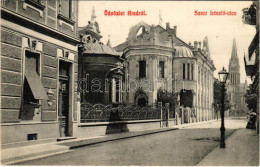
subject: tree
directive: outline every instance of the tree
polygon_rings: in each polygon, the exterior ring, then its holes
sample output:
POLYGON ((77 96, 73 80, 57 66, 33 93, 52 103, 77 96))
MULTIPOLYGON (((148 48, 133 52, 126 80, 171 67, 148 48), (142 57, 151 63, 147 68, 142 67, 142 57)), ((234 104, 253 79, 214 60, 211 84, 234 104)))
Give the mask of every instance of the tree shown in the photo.
MULTIPOLYGON (((216 112, 221 111, 222 105, 222 84, 217 80, 215 80, 214 85, 214 104, 213 102, 214 109, 216 112)), ((231 105, 230 106, 230 101, 229 97, 227 93, 227 89, 225 87, 224 96, 224 109, 225 111, 230 109, 231 105)))
POLYGON ((248 109, 251 110, 251 111, 256 113, 257 107, 257 94, 258 92, 254 90, 253 91, 253 87, 252 84, 250 84, 247 90, 247 93, 245 95, 245 100, 247 104, 248 109))
POLYGON ((170 107, 171 108, 175 108, 175 106, 177 103, 177 94, 175 93, 165 91, 160 88, 157 93, 157 100, 158 102, 162 102, 163 105, 165 105, 165 103, 169 103, 170 107))

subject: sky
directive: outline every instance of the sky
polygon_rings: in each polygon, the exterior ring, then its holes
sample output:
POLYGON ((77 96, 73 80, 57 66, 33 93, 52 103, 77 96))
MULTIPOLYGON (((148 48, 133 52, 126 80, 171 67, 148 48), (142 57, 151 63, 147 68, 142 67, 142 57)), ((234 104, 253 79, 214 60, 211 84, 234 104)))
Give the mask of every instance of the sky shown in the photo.
POLYGON ((222 68, 223 66, 228 69, 229 60, 231 56, 232 45, 234 36, 236 40, 237 50, 240 66, 241 84, 247 79, 248 83, 251 83, 250 77, 246 77, 244 63, 244 52, 247 54, 249 46, 254 36, 256 31, 254 26, 243 24, 242 19, 242 9, 250 6, 252 2, 244 1, 173 1, 93 1, 79 1, 79 26, 82 27, 87 25, 91 18, 92 9, 94 6, 97 18, 95 19, 99 24, 100 31, 103 37, 101 40, 105 45, 110 35, 110 40, 113 47, 126 41, 130 28, 142 21, 143 21, 151 25, 159 25, 159 11, 161 11, 162 25, 165 29, 166 22, 169 22, 171 27, 177 25, 177 37, 178 37, 187 43, 191 42, 193 46, 194 41, 203 41, 204 37, 208 36, 211 57, 216 68, 214 75, 218 79, 218 73, 222 68), (145 11, 147 15, 145 16, 119 16, 104 16, 104 10, 113 11, 125 11, 126 14, 128 10, 135 11, 145 11), (236 12, 236 15, 230 16, 214 16, 210 15, 210 11, 215 11, 236 12), (195 11, 207 12, 207 16, 195 16, 195 11))

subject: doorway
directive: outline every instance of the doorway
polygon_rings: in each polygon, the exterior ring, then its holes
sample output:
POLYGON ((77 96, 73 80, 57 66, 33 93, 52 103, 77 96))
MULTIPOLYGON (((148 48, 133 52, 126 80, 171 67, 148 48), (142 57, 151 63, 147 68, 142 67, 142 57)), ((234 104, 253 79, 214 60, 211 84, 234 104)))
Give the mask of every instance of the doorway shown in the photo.
POLYGON ((147 103, 147 100, 144 98, 139 98, 138 101, 138 106, 142 107, 146 107, 147 103))
POLYGON ((69 103, 70 95, 70 81, 70 63, 69 63, 61 61, 59 63, 59 94, 58 92, 59 98, 58 107, 59 113, 58 113, 60 125, 60 136, 63 137, 69 136, 69 107, 70 101, 69 103))

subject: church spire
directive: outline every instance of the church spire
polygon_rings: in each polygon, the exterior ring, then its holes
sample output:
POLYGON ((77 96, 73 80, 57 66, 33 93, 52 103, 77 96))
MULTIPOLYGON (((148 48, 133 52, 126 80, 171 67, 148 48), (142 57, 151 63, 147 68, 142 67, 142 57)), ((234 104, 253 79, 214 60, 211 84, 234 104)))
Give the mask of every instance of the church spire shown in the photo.
POLYGON ((232 58, 238 58, 237 54, 236 41, 234 37, 233 42, 232 50, 231 57, 232 58))
POLYGON ((97 16, 96 17, 94 6, 93 7, 91 17, 91 22, 94 23, 97 16))
POLYGON ((162 17, 161 10, 159 8, 159 25, 162 26, 162 21, 163 23, 162 17))
POLYGON ((233 41, 233 45, 232 48, 231 57, 229 61, 229 77, 232 84, 233 85, 239 85, 240 83, 240 70, 239 59, 237 54, 237 50, 236 41, 234 37, 233 41))

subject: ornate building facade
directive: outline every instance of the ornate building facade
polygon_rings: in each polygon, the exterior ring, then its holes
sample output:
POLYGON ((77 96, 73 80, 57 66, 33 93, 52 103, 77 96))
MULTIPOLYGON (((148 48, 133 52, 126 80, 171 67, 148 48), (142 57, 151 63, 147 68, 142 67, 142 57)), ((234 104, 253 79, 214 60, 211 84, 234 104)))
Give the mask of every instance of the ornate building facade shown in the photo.
POLYGON ((203 41, 203 47, 201 42, 194 41, 194 46, 186 43, 177 37, 177 28, 175 25, 172 29, 169 23, 166 24, 166 29, 160 26, 149 25, 142 21, 131 28, 126 41, 123 43, 115 47, 116 51, 122 52, 126 60, 124 63, 125 67, 125 80, 127 85, 128 91, 125 92, 125 101, 127 105, 148 106, 156 105, 157 99, 157 93, 159 89, 169 92, 175 92, 179 94, 180 105, 184 107, 189 107, 194 109, 194 113, 198 121, 211 119, 213 116, 212 106, 213 100, 213 86, 214 80, 213 73, 215 69, 213 62, 210 58, 209 46, 207 37, 203 41))
POLYGON ((227 91, 231 105, 230 112, 229 114, 233 116, 245 115, 247 113, 247 109, 244 95, 246 94, 247 86, 248 86, 246 80, 245 83, 240 83, 240 69, 239 60, 237 52, 237 48, 235 39, 234 37, 231 55, 231 57, 229 61, 229 77, 227 83, 227 91))
POLYGON ((81 102, 85 103, 96 104, 102 104, 106 105, 110 104, 117 105, 122 104, 123 74, 123 64, 121 63, 125 60, 121 57, 122 53, 117 52, 111 47, 111 43, 109 38, 105 46, 100 40, 102 38, 98 23, 96 22, 96 18, 95 9, 93 8, 91 17, 91 21, 89 21, 87 26, 83 27, 79 27, 78 33, 82 43, 79 49, 79 90, 81 93, 81 102))

